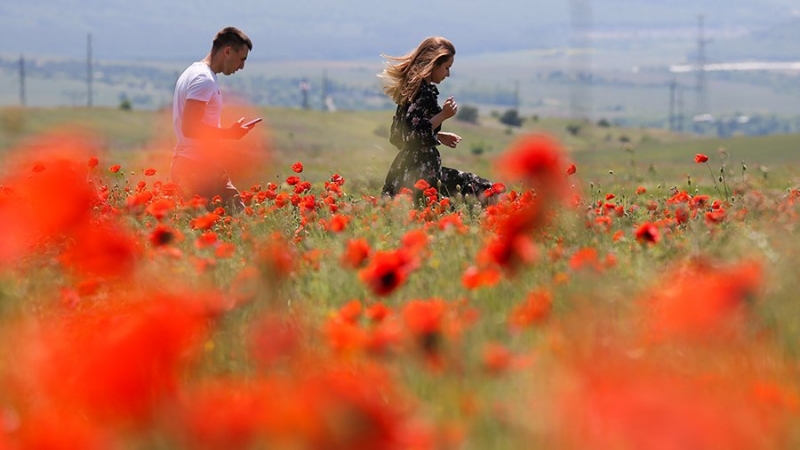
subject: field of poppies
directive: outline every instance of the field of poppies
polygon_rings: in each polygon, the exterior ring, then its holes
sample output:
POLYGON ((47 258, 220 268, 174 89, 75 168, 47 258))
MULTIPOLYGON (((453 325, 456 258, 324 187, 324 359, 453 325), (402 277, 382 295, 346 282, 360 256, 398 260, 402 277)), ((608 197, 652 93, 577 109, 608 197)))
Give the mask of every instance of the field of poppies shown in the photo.
POLYGON ((492 204, 484 209, 472 198, 439 198, 435 187, 417 183, 416 190, 387 201, 364 189, 351 190, 347 173, 330 173, 323 181, 309 180, 302 159, 282 169, 286 176, 240 187, 247 209, 234 215, 214 199, 181 199, 163 170, 97 153, 80 135, 47 135, 6 150, 0 187, 0 448, 385 449, 787 449, 800 447, 800 303, 797 298, 800 246, 796 239, 800 191, 775 185, 769 179, 702 148, 687 164, 693 174, 665 185, 617 171, 606 188, 580 176, 585 172, 557 138, 540 132, 518 135, 492 162, 500 181, 488 193, 492 204))

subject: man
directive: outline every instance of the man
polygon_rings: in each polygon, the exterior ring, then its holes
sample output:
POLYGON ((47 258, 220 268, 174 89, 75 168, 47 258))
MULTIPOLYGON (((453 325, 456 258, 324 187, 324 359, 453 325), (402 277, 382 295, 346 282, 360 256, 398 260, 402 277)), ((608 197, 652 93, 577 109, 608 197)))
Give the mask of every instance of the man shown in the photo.
POLYGON ((217 194, 221 198, 224 206, 234 212, 243 210, 244 206, 237 189, 231 181, 220 159, 224 140, 239 140, 249 132, 252 126, 244 126, 241 119, 228 127, 221 127, 222 100, 217 74, 230 75, 244 68, 252 43, 248 36, 235 27, 227 27, 218 32, 214 39, 210 53, 203 60, 194 63, 185 70, 177 81, 174 94, 173 109, 173 126, 177 141, 170 170, 172 181, 178 184, 183 194, 190 196, 199 195, 207 199, 209 209, 213 209, 212 200, 217 194))

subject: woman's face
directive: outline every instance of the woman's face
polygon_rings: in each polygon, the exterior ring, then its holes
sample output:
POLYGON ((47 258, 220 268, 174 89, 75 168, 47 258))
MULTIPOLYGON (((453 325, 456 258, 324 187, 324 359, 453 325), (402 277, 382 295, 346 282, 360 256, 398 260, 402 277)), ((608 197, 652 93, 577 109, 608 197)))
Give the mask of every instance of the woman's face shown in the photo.
POLYGON ((454 61, 454 57, 450 56, 440 64, 436 65, 431 73, 430 80, 433 83, 437 84, 441 83, 444 79, 450 76, 450 69, 454 61))

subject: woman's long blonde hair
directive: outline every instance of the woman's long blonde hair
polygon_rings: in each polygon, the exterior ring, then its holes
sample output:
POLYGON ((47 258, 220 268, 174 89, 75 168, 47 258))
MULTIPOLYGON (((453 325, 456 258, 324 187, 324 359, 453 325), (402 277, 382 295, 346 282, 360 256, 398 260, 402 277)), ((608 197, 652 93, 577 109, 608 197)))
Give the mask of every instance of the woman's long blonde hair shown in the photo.
POLYGON ((398 57, 385 55, 380 55, 386 60, 386 65, 383 71, 379 76, 383 79, 384 84, 383 89, 386 94, 394 100, 397 105, 412 102, 422 81, 430 75, 435 67, 455 55, 455 46, 444 37, 436 36, 427 38, 420 43, 415 50, 403 56, 398 57))

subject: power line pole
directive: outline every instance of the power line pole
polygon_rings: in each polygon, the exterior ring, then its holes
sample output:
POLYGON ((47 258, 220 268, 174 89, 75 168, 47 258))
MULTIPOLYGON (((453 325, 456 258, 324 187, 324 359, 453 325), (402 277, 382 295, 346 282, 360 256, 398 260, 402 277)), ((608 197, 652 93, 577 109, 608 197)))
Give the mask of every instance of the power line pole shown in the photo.
POLYGON ((670 94, 669 95, 669 131, 675 131, 676 127, 675 120, 675 113, 676 91, 676 81, 674 76, 669 85, 670 94))
POLYGON ((327 70, 324 70, 323 73, 321 89, 321 108, 323 111, 327 110, 327 95, 328 97, 327 89, 328 85, 327 76, 327 70))
POLYGON ((93 104, 92 79, 93 78, 92 69, 92 44, 91 33, 89 33, 87 37, 87 106, 92 108, 93 104))
POLYGON ((704 15, 698 15, 698 37, 697 42, 698 48, 696 74, 696 93, 697 97, 696 114, 709 114, 705 68, 706 64, 706 45, 712 41, 705 39, 704 32, 704 15))
POLYGON ((25 80, 25 73, 24 56, 20 54, 19 65, 20 91, 19 94, 20 102, 21 106, 26 106, 25 80))
POLYGON ((515 80, 514 99, 514 108, 518 113, 520 108, 520 103, 519 82, 518 80, 515 80))
POLYGON ((677 89, 677 128, 679 132, 683 132, 684 128, 684 108, 683 89, 679 86, 677 89))
POLYGON ((300 87, 302 99, 301 104, 302 109, 310 109, 309 99, 309 95, 310 85, 307 80, 308 79, 303 78, 300 83, 299 87, 300 87))
POLYGON ((570 54, 568 55, 572 85, 570 92, 570 116, 574 119, 587 119, 592 111, 592 78, 591 55, 589 51, 591 45, 592 15, 592 0, 570 0, 570 19, 572 28, 569 43, 570 54))

